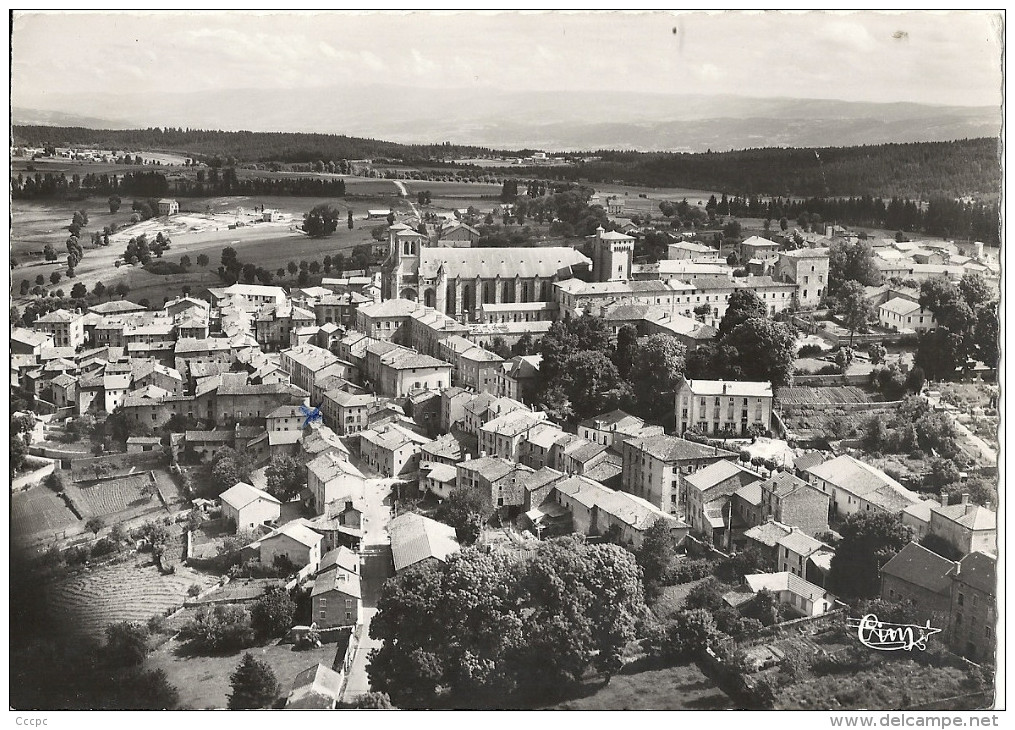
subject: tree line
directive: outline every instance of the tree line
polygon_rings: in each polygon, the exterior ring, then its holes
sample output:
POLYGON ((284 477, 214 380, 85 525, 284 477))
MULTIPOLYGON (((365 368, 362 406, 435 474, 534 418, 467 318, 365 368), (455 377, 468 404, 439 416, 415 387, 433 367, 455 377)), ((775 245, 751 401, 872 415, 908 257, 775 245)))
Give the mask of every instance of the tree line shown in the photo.
POLYGON ((313 163, 318 160, 345 160, 392 158, 408 163, 421 163, 446 158, 494 154, 489 148, 450 144, 408 145, 378 140, 329 134, 278 132, 224 131, 166 127, 124 130, 96 130, 79 127, 54 127, 35 125, 19 125, 12 128, 13 144, 23 146, 83 146, 107 149, 139 149, 184 151, 193 158, 230 157, 240 161, 275 161, 313 163))
POLYGON ((240 179, 234 168, 226 168, 220 171, 213 168, 207 171, 199 170, 195 178, 168 178, 164 173, 151 171, 126 172, 118 175, 88 173, 82 176, 75 173, 69 178, 63 173, 36 173, 32 175, 19 174, 11 177, 11 194, 13 199, 48 199, 77 198, 92 195, 129 195, 155 198, 170 195, 181 197, 223 196, 227 195, 244 196, 344 197, 347 192, 343 179, 253 177, 240 179))

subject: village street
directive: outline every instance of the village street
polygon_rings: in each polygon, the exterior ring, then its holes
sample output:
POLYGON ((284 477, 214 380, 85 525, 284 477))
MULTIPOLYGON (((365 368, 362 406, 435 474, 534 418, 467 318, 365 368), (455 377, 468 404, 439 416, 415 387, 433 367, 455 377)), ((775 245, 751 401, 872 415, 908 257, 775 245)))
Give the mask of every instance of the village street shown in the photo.
POLYGON ((362 621, 357 630, 360 636, 360 642, 347 675, 343 691, 342 700, 347 702, 360 695, 371 691, 366 670, 370 651, 380 646, 380 642, 370 639, 369 634, 370 620, 376 612, 377 601, 384 581, 393 575, 393 569, 387 525, 391 518, 391 485, 395 480, 387 478, 372 478, 367 480, 364 492, 365 508, 364 512, 365 524, 364 540, 361 555, 362 621))

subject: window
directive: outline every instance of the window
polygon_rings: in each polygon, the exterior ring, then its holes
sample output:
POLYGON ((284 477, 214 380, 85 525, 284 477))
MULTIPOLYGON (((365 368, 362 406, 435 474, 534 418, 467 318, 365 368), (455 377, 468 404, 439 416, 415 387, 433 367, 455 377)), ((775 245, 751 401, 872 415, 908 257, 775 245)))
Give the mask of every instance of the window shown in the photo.
POLYGON ((346 599, 345 603, 347 609, 352 608, 352 600, 350 599, 346 599))
POLYGON ((960 592, 958 594, 958 598, 957 603, 960 607, 964 605, 964 594, 960 592))
POLYGON ((322 610, 319 613, 319 617, 321 620, 325 620, 327 618, 326 613, 326 611, 322 610))

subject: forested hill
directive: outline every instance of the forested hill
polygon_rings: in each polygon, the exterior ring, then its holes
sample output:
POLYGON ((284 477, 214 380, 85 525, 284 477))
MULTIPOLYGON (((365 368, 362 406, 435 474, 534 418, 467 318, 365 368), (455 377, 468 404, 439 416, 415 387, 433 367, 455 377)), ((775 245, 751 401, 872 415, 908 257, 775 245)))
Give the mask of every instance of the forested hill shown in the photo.
POLYGON ((327 134, 251 132, 247 131, 232 132, 175 128, 156 128, 121 130, 97 130, 80 127, 13 126, 14 145, 70 147, 91 147, 123 150, 170 151, 185 153, 191 156, 233 158, 240 162, 264 162, 305 163, 319 160, 396 159, 415 165, 450 157, 466 157, 490 154, 490 149, 448 144, 408 145, 378 140, 327 134))
POLYGON ((605 151, 597 154, 602 161, 585 163, 577 173, 592 183, 619 180, 632 184, 659 187, 681 187, 722 191, 735 194, 819 197, 873 195, 927 200, 932 197, 996 197, 1000 190, 999 140, 981 138, 955 141, 812 149, 782 149, 774 148, 703 154, 660 154, 605 151))
MULTIPOLYGON (((722 191, 732 195, 802 197, 871 196, 917 199, 973 197, 995 201, 1000 191, 999 141, 990 137, 944 142, 925 142, 854 147, 806 148, 768 148, 716 153, 650 153, 618 151, 571 153, 571 158, 599 158, 570 166, 511 167, 511 176, 588 181, 592 183, 615 182, 656 187, 677 187, 722 191)), ((337 135, 297 133, 235 132, 175 129, 95 130, 78 127, 14 126, 13 139, 16 145, 84 146, 130 150, 173 151, 208 160, 217 157, 243 163, 303 163, 363 159, 392 159, 419 166, 441 164, 444 160, 515 153, 449 144, 411 145, 337 135)), ((495 174, 504 174, 504 168, 496 168, 495 174)))

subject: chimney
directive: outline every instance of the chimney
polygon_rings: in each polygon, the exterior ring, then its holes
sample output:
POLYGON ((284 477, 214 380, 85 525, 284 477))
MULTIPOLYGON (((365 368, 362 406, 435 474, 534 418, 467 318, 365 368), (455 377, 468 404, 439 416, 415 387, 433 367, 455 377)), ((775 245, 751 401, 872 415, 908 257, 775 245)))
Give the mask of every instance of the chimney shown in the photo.
POLYGON ((941 507, 948 507, 948 494, 943 489, 939 494, 939 499, 941 507))
POLYGON ((984 503, 984 508, 989 511, 992 509, 992 505, 990 501, 988 501, 984 503))
POLYGON ((464 456, 464 461, 468 461, 471 460, 471 454, 467 452, 464 456))
POLYGON ((961 504, 964 505, 968 505, 969 503, 969 494, 967 493, 962 493, 961 496, 961 504))
POLYGON ((963 503, 965 508, 964 513, 966 516, 972 512, 976 509, 976 505, 971 503, 963 503))

